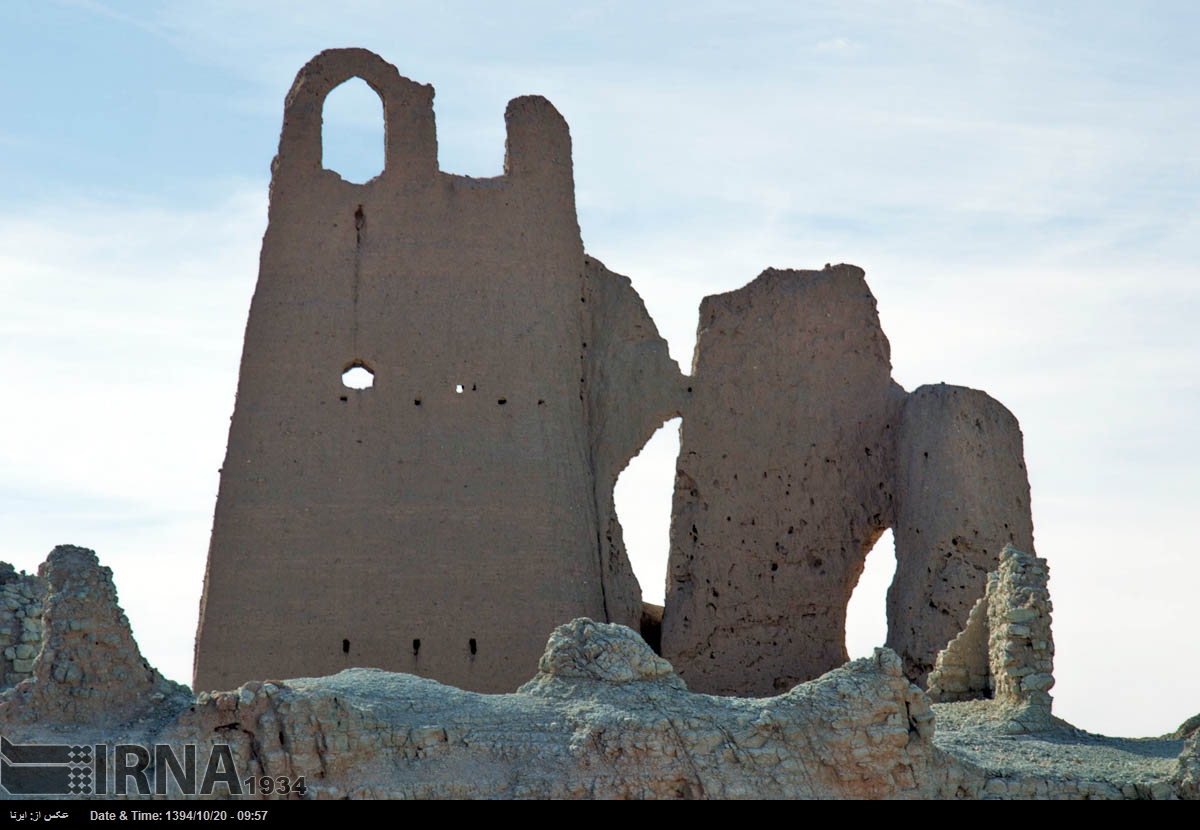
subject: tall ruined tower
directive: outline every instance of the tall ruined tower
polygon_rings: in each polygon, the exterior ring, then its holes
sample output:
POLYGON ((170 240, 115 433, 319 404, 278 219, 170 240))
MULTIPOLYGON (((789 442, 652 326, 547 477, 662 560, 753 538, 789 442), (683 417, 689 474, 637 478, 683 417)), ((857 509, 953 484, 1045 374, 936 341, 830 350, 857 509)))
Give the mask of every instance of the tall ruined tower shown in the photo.
POLYGON ((349 49, 324 51, 301 69, 287 98, 257 285, 248 320, 236 403, 219 491, 196 644, 195 688, 226 688, 252 678, 321 675, 360 665, 416 673, 471 690, 510 691, 530 677, 553 626, 579 616, 637 625, 641 596, 624 556, 611 507, 611 482, 676 403, 622 412, 634 426, 617 438, 594 425, 615 402, 597 399, 589 351, 605 347, 605 332, 621 327, 605 314, 647 320, 635 339, 661 341, 627 281, 584 257, 575 211, 568 125, 549 102, 539 97, 518 98, 508 105, 505 175, 483 180, 439 172, 431 87, 411 82, 370 51, 349 49), (321 165, 321 113, 326 94, 351 77, 361 77, 381 96, 385 116, 385 170, 363 186, 349 183, 321 165), (348 389, 341 376, 354 366, 373 373, 370 388, 348 389))

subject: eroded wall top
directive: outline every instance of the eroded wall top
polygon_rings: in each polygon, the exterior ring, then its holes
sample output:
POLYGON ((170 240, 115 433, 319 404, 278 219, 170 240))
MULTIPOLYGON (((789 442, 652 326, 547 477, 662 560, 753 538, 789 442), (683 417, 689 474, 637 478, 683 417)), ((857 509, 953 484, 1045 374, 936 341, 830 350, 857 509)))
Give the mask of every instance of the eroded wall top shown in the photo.
MULTIPOLYGON (((509 691, 528 677, 553 626, 580 615, 636 624, 641 599, 622 547, 609 544, 612 466, 624 466, 659 409, 667 418, 677 406, 665 384, 663 401, 621 413, 639 426, 631 431, 598 430, 594 417, 607 403, 590 391, 598 371, 589 353, 609 354, 605 389, 618 396, 628 380, 617 368, 623 348, 644 356, 640 338, 605 344, 626 317, 646 318, 639 299, 614 274, 586 265, 575 214, 569 133, 562 117, 545 98, 519 97, 506 108, 507 150, 504 176, 481 180, 438 171, 431 87, 413 83, 373 53, 354 49, 323 52, 301 70, 287 98, 257 285, 248 321, 236 404, 217 505, 196 650, 197 687, 225 687, 252 677, 326 674, 354 665, 422 673, 472 690, 509 691), (366 184, 356 186, 321 168, 321 108, 330 89, 357 75, 381 95, 386 126, 385 170, 366 184), (348 389, 341 374, 353 366, 371 372, 369 388, 348 389)), ((647 371, 644 361, 624 361, 635 377, 647 371)))

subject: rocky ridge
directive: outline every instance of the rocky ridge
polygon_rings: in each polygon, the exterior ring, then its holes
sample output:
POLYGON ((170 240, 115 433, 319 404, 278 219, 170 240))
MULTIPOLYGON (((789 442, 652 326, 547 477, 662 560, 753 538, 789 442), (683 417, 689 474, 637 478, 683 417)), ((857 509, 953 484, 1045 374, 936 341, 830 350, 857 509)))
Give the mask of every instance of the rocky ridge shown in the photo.
MULTIPOLYGON (((627 627, 577 619, 555 630, 539 663, 538 674, 513 694, 489 695, 467 692, 416 676, 359 668, 326 677, 248 682, 237 689, 196 694, 165 680, 143 661, 117 603, 110 573, 89 550, 57 547, 36 576, 13 576, 32 586, 23 614, 44 608, 43 639, 29 676, 0 693, 0 727, 11 742, 167 744, 177 749, 195 743, 202 759, 217 745, 227 746, 240 779, 252 775, 304 779, 309 798, 1200 798, 1200 758, 1196 732, 1137 742, 1089 735, 1049 716, 1013 730, 1014 714, 1028 710, 1028 700, 972 700, 930 705, 928 696, 905 678, 899 656, 885 648, 772 698, 746 699, 692 694, 671 667, 627 627)), ((1003 565, 991 596, 1030 596, 1008 584, 1003 565)), ((161 783, 166 796, 181 796, 176 780, 168 774, 161 783)), ((227 784, 217 784, 210 797, 228 797, 227 784)), ((1022 563, 1024 554, 1006 551, 1006 563, 1022 563)))

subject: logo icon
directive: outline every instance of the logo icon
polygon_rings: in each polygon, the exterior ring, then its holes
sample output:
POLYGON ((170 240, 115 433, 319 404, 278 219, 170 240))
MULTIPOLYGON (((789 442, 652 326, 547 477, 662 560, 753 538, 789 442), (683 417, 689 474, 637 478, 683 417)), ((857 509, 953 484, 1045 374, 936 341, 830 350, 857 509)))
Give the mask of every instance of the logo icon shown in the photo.
POLYGON ((94 793, 95 782, 104 778, 105 746, 37 744, 13 744, 6 738, 0 737, 0 783, 12 795, 89 795, 94 793), (98 758, 100 769, 95 769, 98 758))

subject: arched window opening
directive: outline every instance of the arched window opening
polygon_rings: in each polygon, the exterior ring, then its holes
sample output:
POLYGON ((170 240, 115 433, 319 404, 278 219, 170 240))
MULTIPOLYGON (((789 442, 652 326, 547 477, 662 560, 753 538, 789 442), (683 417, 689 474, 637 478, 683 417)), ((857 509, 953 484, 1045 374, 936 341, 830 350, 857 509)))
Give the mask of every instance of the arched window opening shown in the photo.
POLYGON ((679 417, 665 423, 652 437, 619 475, 614 492, 615 507, 622 529, 625 546, 634 572, 641 586, 644 601, 658 606, 664 603, 669 545, 670 518, 677 460, 679 452, 679 417))
POLYGON ((893 532, 889 529, 882 534, 866 558, 865 566, 848 604, 846 624, 846 648, 850 659, 871 656, 874 648, 884 645, 887 635, 886 595, 896 573, 896 561, 893 532))
POLYGON ((385 163, 383 105, 379 95, 362 79, 355 76, 330 91, 324 102, 322 117, 322 166, 338 174, 349 183, 362 184, 377 176, 383 171, 385 163))

